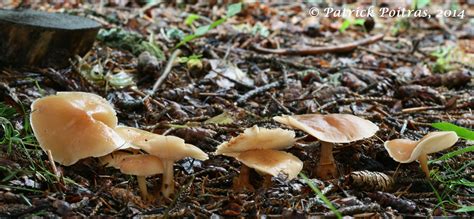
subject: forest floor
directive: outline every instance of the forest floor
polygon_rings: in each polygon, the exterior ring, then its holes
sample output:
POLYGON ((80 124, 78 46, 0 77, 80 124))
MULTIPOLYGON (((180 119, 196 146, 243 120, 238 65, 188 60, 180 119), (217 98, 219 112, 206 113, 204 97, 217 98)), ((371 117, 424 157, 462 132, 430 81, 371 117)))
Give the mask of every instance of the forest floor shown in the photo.
MULTIPOLYGON (((284 4, 266 3, 245 3, 241 5, 176 4, 156 4, 140 5, 131 1, 116 1, 125 4, 34 4, 20 6, 45 11, 66 13, 88 17, 104 25, 93 48, 85 57, 75 59, 65 68, 17 68, 0 65, 0 217, 61 216, 105 216, 128 217, 149 215, 170 217, 251 216, 303 217, 313 215, 335 216, 340 215, 393 217, 398 216, 457 216, 472 217, 474 212, 474 148, 472 136, 464 135, 451 149, 430 155, 430 180, 425 176, 417 162, 401 164, 391 158, 384 147, 384 141, 397 138, 419 139, 428 132, 438 130, 431 123, 446 122, 469 129, 474 126, 474 85, 473 80, 474 58, 474 7, 466 4, 433 2, 422 6, 433 11, 432 18, 406 17, 371 18, 310 16, 312 6, 323 8, 346 8, 367 7, 371 1, 362 1, 344 6, 338 5, 299 3, 284 4), (71 166, 57 166, 62 177, 54 175, 47 155, 40 148, 29 126, 30 105, 35 99, 53 94, 58 91, 85 91, 101 95, 114 105, 121 124, 163 134, 179 136, 209 154, 210 159, 205 161, 185 159, 175 163, 176 194, 170 199, 161 198, 152 203, 141 201, 135 177, 122 174, 116 169, 103 167, 96 159, 85 159, 71 166), (288 150, 304 162, 303 175, 288 182, 274 177, 270 188, 263 188, 263 178, 252 169, 251 182, 257 190, 239 192, 232 189, 233 178, 239 174, 240 163, 232 158, 213 153, 218 145, 254 125, 262 127, 284 127, 272 120, 275 115, 307 113, 349 113, 369 120, 381 127, 375 137, 335 147, 335 158, 340 177, 332 180, 318 179, 312 171, 318 163, 319 145, 317 140, 297 130, 298 143, 288 150), (437 10, 449 10, 455 17, 435 17, 437 10), (322 191, 318 196, 312 185, 322 191)), ((148 186, 153 191, 159 188, 160 176, 148 177, 148 186)), ((381 6, 391 9, 414 6, 389 3, 403 1, 386 1, 381 6)), ((445 130, 453 127, 442 124, 438 128, 445 130)), ((4 5, 0 7, 14 8, 20 5, 4 5)))

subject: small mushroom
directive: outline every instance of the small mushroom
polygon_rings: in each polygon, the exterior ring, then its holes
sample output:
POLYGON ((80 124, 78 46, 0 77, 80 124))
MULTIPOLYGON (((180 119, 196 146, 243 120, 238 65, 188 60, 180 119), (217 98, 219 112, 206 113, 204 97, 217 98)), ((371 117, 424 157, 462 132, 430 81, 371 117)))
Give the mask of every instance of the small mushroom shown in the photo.
POLYGON ((282 173, 287 180, 295 178, 302 169, 303 165, 302 161, 292 154, 287 152, 274 150, 263 149, 261 150, 251 150, 243 152, 238 154, 235 158, 249 167, 253 168, 259 172, 267 174, 274 176, 278 176, 282 173))
POLYGON ((333 155, 333 149, 334 143, 347 143, 371 137, 378 131, 378 127, 373 123, 369 121, 350 114, 329 114, 325 115, 319 114, 306 114, 291 116, 286 115, 274 117, 274 120, 281 123, 296 129, 299 129, 313 136, 320 140, 321 144, 320 159, 316 171, 317 176, 324 179, 333 178, 338 176, 336 166, 333 155))
POLYGON ((430 177, 429 173, 428 162, 427 164, 428 159, 427 155, 433 153, 441 151, 451 147, 458 141, 458 137, 456 133, 452 131, 442 131, 438 132, 432 132, 426 135, 421 139, 419 141, 415 141, 407 139, 396 139, 384 142, 384 145, 390 156, 396 161, 402 163, 409 163, 418 160, 423 171, 428 178, 430 177))
POLYGON ((186 144, 183 139, 173 136, 166 136, 160 135, 134 128, 128 127, 118 127, 116 129, 119 134, 128 141, 148 153, 161 159, 164 167, 162 188, 162 192, 165 197, 169 197, 174 191, 174 180, 173 165, 175 161, 180 160, 186 157, 191 157, 200 160, 208 160, 208 155, 197 147, 190 144, 186 144))
POLYGON ((113 130, 117 124, 117 119, 115 111, 106 100, 99 96, 94 94, 81 92, 59 92, 57 94, 38 99, 32 103, 30 121, 33 131, 42 149, 46 152, 50 150, 55 161, 67 166, 71 165, 84 158, 91 157, 100 157, 106 155, 119 148, 125 146, 126 142, 113 130))
POLYGON ((101 163, 121 170, 120 171, 125 174, 138 176, 137 177, 138 184, 142 199, 150 201, 154 198, 148 192, 146 184, 146 177, 155 175, 163 173, 164 169, 161 160, 155 156, 151 155, 143 154, 132 154, 125 152, 118 151, 101 158, 100 157, 101 163))
MULTIPOLYGON (((234 189, 244 189, 255 190, 249 181, 249 167, 253 168, 265 176, 284 176, 286 180, 290 180, 296 177, 298 173, 302 170, 303 164, 298 158, 291 154, 276 150, 286 149, 292 147, 295 142, 295 132, 279 128, 277 129, 270 129, 254 127, 245 129, 243 133, 218 146, 215 154, 220 154, 233 157, 242 162, 242 164, 239 176, 234 182, 234 189)), ((269 177, 266 177, 266 184, 268 184, 269 177)))

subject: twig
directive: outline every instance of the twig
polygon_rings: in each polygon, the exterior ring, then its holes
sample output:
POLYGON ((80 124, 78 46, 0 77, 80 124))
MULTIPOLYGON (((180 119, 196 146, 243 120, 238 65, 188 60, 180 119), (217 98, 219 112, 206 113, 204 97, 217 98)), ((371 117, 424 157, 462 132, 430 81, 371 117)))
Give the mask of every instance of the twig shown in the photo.
POLYGON ((334 105, 339 104, 345 104, 353 102, 378 102, 393 103, 397 101, 397 100, 393 98, 381 97, 359 97, 357 98, 345 98, 332 101, 325 104, 318 108, 317 111, 321 111, 334 105))
POLYGON ((285 114, 292 115, 293 113, 285 106, 271 94, 268 94, 269 97, 282 109, 285 114))
POLYGON ((376 55, 379 56, 387 58, 394 58, 396 60, 400 60, 412 63, 417 63, 418 61, 413 59, 407 58, 401 56, 390 54, 380 52, 372 50, 368 48, 363 47, 359 47, 359 49, 363 50, 376 55))
POLYGON ((166 79, 170 73, 174 62, 177 57, 181 52, 182 51, 178 49, 174 51, 170 57, 166 66, 163 72, 153 86, 152 90, 151 91, 144 99, 148 98, 149 96, 153 96, 154 94, 163 83, 166 79))
MULTIPOLYGON (((133 87, 131 87, 130 90, 136 94, 142 97, 143 98, 143 102, 148 97, 150 97, 146 95, 146 94, 139 90, 133 87)), ((159 102, 155 99, 154 98, 150 98, 148 99, 152 101, 151 102, 157 105, 162 108, 165 108, 165 105, 159 102)))
MULTIPOLYGON (((351 206, 343 207, 338 209, 339 212, 343 215, 352 215, 362 213, 368 213, 377 212, 381 211, 381 208, 379 204, 373 203, 372 204, 368 204, 351 206)), ((335 214, 331 212, 329 213, 327 213, 326 216, 335 216, 335 214)))
POLYGON ((58 181, 60 176, 60 175, 55 164, 52 153, 51 154, 51 150, 47 150, 48 159, 51 166, 53 172, 56 177, 57 175, 58 181))
POLYGON ((257 44, 252 45, 256 51, 264 53, 270 53, 282 55, 316 55, 326 53, 342 53, 349 52, 357 48, 357 47, 374 43, 380 40, 384 37, 384 34, 378 34, 373 36, 363 39, 349 43, 338 45, 333 46, 319 47, 304 49, 295 49, 291 48, 283 49, 270 49, 264 48, 257 44))
POLYGON ((402 108, 401 113, 411 113, 423 111, 430 110, 438 110, 445 109, 445 106, 422 106, 420 107, 416 107, 403 109, 402 108))
POLYGON ((249 98, 264 92, 273 88, 278 87, 282 84, 280 81, 276 81, 269 84, 263 85, 265 86, 258 87, 250 91, 243 95, 236 101, 237 105, 241 105, 246 102, 249 98))

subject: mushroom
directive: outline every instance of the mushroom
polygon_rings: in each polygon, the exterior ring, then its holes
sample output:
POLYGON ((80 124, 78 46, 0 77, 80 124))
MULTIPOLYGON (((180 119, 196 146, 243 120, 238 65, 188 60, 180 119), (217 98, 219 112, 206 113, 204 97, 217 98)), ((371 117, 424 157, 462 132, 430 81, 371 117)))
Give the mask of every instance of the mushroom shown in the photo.
POLYGON ((31 111, 30 122, 34 133, 41 147, 45 152, 50 151, 55 161, 67 166, 71 165, 84 158, 91 157, 100 157, 108 154, 121 147, 126 146, 126 142, 113 130, 117 124, 117 119, 115 111, 106 100, 99 96, 94 94, 81 92, 58 92, 57 94, 41 98, 34 101, 31 106, 31 111))
POLYGON ((432 132, 426 135, 418 141, 415 141, 407 139, 396 139, 384 142, 384 145, 390 156, 396 161, 402 163, 409 163, 418 160, 423 171, 428 178, 430 177, 429 173, 428 162, 427 164, 428 159, 427 155, 433 153, 441 151, 451 147, 458 141, 458 135, 453 131, 441 131, 437 132, 432 132))
POLYGON ((244 189, 255 190, 249 181, 249 167, 253 168, 266 177, 266 184, 268 184, 269 176, 284 176, 285 180, 290 180, 296 177, 298 173, 302 170, 303 164, 297 157, 289 153, 276 150, 286 149, 292 147, 295 142, 295 132, 279 128, 275 129, 260 128, 257 126, 252 126, 254 127, 245 129, 243 133, 218 146, 215 154, 229 156, 235 158, 242 163, 239 177, 234 182, 234 189, 244 189))
POLYGON ((155 156, 151 155, 143 154, 135 154, 135 155, 124 152, 119 151, 100 158, 102 164, 113 167, 120 170, 123 174, 133 175, 137 176, 137 180, 141 196, 145 200, 150 201, 154 198, 148 192, 146 184, 146 177, 154 175, 163 173, 164 169, 161 160, 155 156))
POLYGON ((285 124, 293 128, 301 130, 320 140, 321 144, 320 159, 316 171, 317 176, 321 178, 326 179, 333 177, 337 177, 337 170, 333 155, 333 149, 334 143, 347 143, 371 137, 378 131, 378 127, 373 123, 369 121, 350 114, 329 114, 325 115, 319 114, 306 114, 291 116, 286 115, 274 117, 274 120, 280 123, 285 124))
POLYGON ((186 157, 191 157, 200 160, 208 160, 208 155, 197 147, 190 144, 185 144, 184 140, 178 137, 160 135, 134 128, 128 127, 117 127, 116 130, 121 136, 131 143, 150 154, 161 159, 164 169, 163 175, 162 192, 165 197, 169 197, 174 191, 174 182, 173 165, 175 161, 180 160, 186 157))

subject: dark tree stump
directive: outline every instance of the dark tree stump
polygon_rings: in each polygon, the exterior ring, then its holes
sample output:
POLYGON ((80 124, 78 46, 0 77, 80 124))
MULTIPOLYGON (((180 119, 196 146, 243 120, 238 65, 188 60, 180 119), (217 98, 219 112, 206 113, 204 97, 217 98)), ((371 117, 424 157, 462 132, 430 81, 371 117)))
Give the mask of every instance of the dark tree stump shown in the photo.
POLYGON ((71 15, 50 13, 28 10, 20 11, 4 10, 0 10, 0 65, 27 66, 56 67, 62 67, 69 64, 69 59, 75 55, 85 55, 91 48, 95 40, 97 34, 100 28, 100 24, 92 20, 85 18, 71 15))

